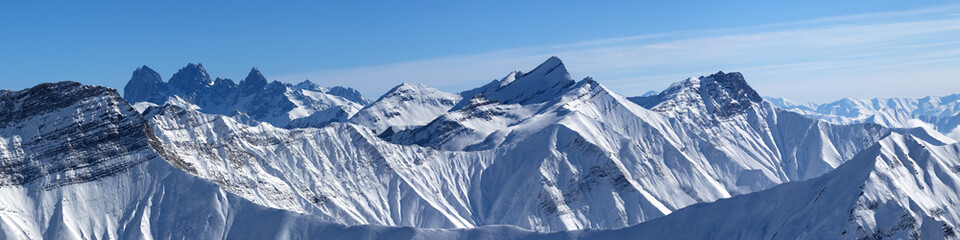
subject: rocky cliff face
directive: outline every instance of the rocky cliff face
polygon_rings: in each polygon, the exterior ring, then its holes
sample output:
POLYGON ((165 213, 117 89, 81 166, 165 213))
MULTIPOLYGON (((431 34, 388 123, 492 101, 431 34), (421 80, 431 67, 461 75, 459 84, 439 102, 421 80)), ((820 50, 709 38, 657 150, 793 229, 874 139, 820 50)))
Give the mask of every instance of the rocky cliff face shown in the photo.
POLYGON ((23 185, 42 179, 43 188, 54 188, 58 186, 92 181, 121 172, 149 158, 125 157, 126 155, 152 151, 146 141, 145 122, 137 115, 132 107, 119 97, 115 90, 102 87, 85 86, 74 82, 45 83, 26 90, 13 92, 7 91, 0 93, 0 123, 3 145, 0 151, 0 185, 23 185))
POLYGON ((171 89, 177 92, 184 98, 190 100, 194 100, 197 94, 213 85, 211 78, 201 64, 195 64, 191 63, 182 68, 170 78, 168 83, 171 89))
POLYGON ((763 102, 762 97, 748 85, 742 74, 737 72, 729 73, 720 72, 706 77, 692 78, 675 83, 665 90, 655 95, 628 98, 638 104, 654 111, 673 113, 677 112, 694 113, 705 113, 721 117, 726 117, 745 112, 751 105, 757 105, 763 102))
POLYGON ((249 95, 261 91, 268 83, 266 78, 262 75, 258 69, 253 68, 245 79, 239 83, 240 93, 243 95, 249 95))
POLYGON ((165 91, 165 85, 159 73, 158 73, 146 66, 141 66, 134 71, 130 81, 125 86, 124 91, 126 99, 131 102, 136 102, 149 101, 155 98, 161 97, 165 91))

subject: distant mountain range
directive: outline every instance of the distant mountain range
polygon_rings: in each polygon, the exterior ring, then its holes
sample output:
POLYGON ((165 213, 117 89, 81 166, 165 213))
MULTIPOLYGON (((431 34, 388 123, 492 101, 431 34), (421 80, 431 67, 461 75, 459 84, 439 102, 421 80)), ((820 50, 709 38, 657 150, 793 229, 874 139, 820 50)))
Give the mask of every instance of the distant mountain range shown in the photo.
POLYGON ((516 71, 488 84, 453 94, 418 84, 403 83, 372 102, 348 87, 324 88, 308 81, 295 85, 269 81, 255 68, 238 84, 224 78, 211 79, 201 64, 189 64, 164 82, 158 73, 145 66, 136 69, 121 98, 116 90, 70 82, 50 83, 19 91, 0 91, 0 238, 17 239, 187 238, 194 239, 332 238, 341 239, 589 239, 649 238, 654 239, 873 239, 898 238, 949 239, 958 237, 960 186, 960 144, 944 135, 956 130, 957 97, 910 99, 847 100, 821 105, 799 105, 784 99, 762 98, 740 73, 718 73, 680 81, 659 92, 631 98, 616 94, 592 78, 573 80, 560 59, 553 57, 528 72, 516 71))
POLYGON ((960 93, 946 96, 931 96, 920 98, 891 98, 853 99, 847 98, 833 102, 822 104, 799 104, 783 98, 764 98, 776 107, 796 112, 833 123, 838 124, 865 123, 875 123, 889 127, 898 128, 926 127, 940 132, 954 139, 960 139, 960 93))
POLYGON ((138 103, 140 110, 149 106, 163 105, 167 103, 196 105, 201 111, 212 114, 233 115, 241 114, 263 122, 267 122, 276 126, 289 128, 302 127, 322 127, 331 122, 344 121, 369 102, 356 90, 342 87, 322 88, 308 80, 295 85, 274 81, 269 83, 257 68, 253 68, 245 79, 238 84, 229 79, 219 78, 212 80, 202 65, 191 63, 174 74, 167 82, 163 82, 159 74, 145 65, 135 70, 131 79, 124 88, 125 99, 132 103, 138 103))

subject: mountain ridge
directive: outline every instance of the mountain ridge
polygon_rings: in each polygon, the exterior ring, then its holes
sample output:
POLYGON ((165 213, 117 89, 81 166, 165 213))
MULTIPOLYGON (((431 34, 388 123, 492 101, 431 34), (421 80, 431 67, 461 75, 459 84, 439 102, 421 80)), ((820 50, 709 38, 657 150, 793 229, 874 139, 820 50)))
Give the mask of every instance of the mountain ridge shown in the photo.
POLYGON ((832 102, 821 104, 797 104, 784 98, 774 98, 768 97, 764 99, 778 107, 837 124, 864 123, 874 123, 895 128, 909 128, 922 126, 933 129, 954 139, 960 140, 960 94, 954 94, 943 96, 930 96, 919 98, 888 98, 856 99, 846 98, 832 102))
POLYGON ((269 83, 258 68, 252 68, 246 77, 238 85, 229 79, 219 78, 212 80, 201 64, 190 64, 182 68, 167 82, 163 82, 157 73, 144 66, 136 70, 125 88, 126 99, 136 105, 162 105, 175 96, 188 103, 194 104, 204 112, 229 115, 239 111, 255 119, 282 127, 321 127, 332 122, 344 121, 357 112, 367 101, 354 89, 339 87, 328 90, 306 81, 298 85, 286 84, 275 81, 269 83))

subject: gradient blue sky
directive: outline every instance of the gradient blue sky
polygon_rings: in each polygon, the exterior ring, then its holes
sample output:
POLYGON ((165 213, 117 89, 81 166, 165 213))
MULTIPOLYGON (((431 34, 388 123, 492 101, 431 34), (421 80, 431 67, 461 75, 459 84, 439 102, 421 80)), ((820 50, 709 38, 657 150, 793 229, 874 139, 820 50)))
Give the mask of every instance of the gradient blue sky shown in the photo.
POLYGON ((120 1, 93 3, 74 1, 55 3, 32 1, 0 3, 0 89, 22 89, 42 82, 70 80, 122 89, 135 67, 148 64, 166 79, 188 62, 202 62, 211 75, 239 80, 255 65, 270 79, 294 83, 307 78, 326 86, 342 85, 356 88, 372 99, 401 82, 423 83, 448 91, 465 90, 496 79, 513 70, 529 70, 553 54, 562 58, 575 78, 591 76, 614 91, 629 96, 663 88, 686 77, 705 75, 721 70, 742 72, 763 96, 781 96, 801 101, 823 102, 844 97, 873 97, 941 95, 960 92, 960 1, 813 1, 664 1, 659 3, 603 2, 514 1, 497 3, 485 1, 342 1, 338 3, 216 1, 120 1))

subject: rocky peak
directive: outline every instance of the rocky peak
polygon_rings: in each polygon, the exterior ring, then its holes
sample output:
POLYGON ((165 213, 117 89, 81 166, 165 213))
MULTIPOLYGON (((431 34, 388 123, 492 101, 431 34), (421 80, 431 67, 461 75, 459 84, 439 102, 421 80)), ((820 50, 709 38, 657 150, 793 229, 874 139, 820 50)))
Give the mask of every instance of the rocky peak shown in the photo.
POLYGON ((162 94, 163 82, 159 73, 144 65, 138 68, 134 71, 130 80, 124 87, 124 97, 130 102, 139 102, 148 100, 151 98, 160 97, 162 94))
POLYGON ((239 86, 231 79, 217 77, 214 81, 212 86, 213 92, 222 96, 236 92, 239 86))
POLYGON ((762 97, 751 87, 746 82, 742 74, 738 72, 726 73, 721 71, 702 79, 701 86, 708 87, 706 91, 715 91, 719 92, 722 91, 734 99, 743 102, 749 102, 758 103, 763 101, 762 97))
POLYGON ((761 103, 763 100, 761 96, 747 84, 743 76, 738 72, 724 73, 722 71, 701 79, 700 86, 700 95, 707 107, 708 111, 715 113, 720 116, 727 116, 739 113, 752 105, 761 103))
POLYGON ((737 72, 725 73, 721 71, 706 77, 690 78, 673 84, 665 90, 657 95, 644 97, 634 97, 629 99, 644 107, 663 112, 674 111, 689 111, 693 109, 701 109, 708 113, 723 117, 731 116, 741 113, 754 104, 760 104, 763 100, 761 96, 747 84, 742 74, 737 72))
POLYGON ((245 79, 240 82, 239 87, 242 95, 249 95, 261 91, 267 84, 267 80, 261 73, 257 68, 252 68, 248 75, 245 79))
POLYGON ((212 85, 213 83, 210 77, 201 64, 197 64, 189 63, 186 67, 182 68, 169 79, 169 83, 174 89, 187 94, 194 93, 203 87, 212 85))

